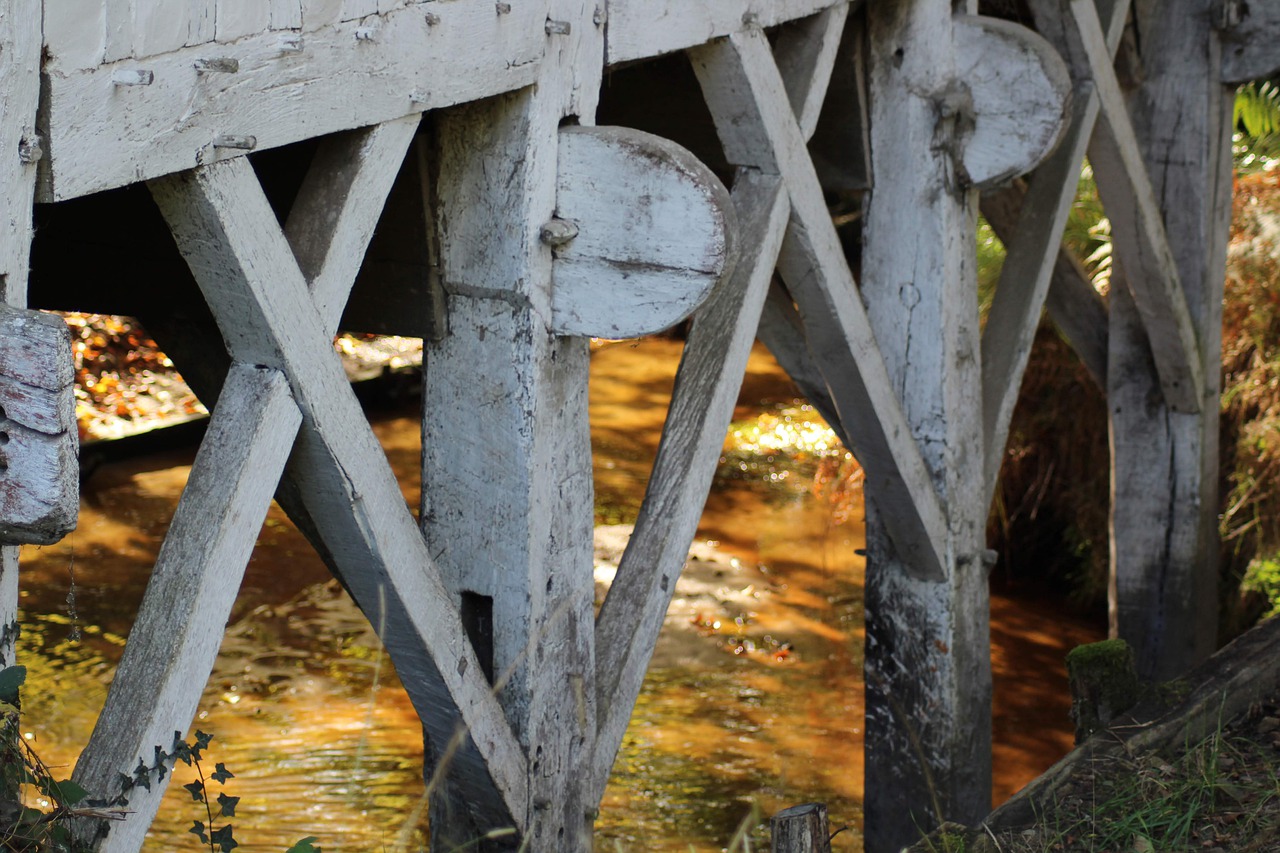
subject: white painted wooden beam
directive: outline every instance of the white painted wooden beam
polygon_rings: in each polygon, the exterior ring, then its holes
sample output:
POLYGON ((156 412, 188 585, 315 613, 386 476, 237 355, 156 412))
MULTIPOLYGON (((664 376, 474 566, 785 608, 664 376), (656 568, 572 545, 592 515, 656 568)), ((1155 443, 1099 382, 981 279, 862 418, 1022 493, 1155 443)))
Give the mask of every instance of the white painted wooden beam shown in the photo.
POLYGON ((1266 0, 1243 2, 1239 0, 1225 0, 1215 5, 1213 14, 1218 16, 1216 23, 1221 34, 1222 46, 1222 81, 1230 85, 1265 79, 1280 72, 1280 4, 1266 0))
POLYGON ((610 0, 608 8, 607 64, 612 64, 651 57, 703 44, 717 38, 754 28, 769 27, 815 14, 829 7, 848 4, 848 0, 707 0, 700 2, 685 0, 610 0))
MULTIPOLYGON (((593 125, 604 60, 604 16, 597 0, 555 0, 542 6, 547 53, 533 88, 434 115, 438 154, 434 179, 440 242, 441 281, 448 298, 448 333, 430 343, 426 352, 422 531, 449 590, 470 614, 465 627, 487 648, 503 708, 528 756, 526 800, 510 804, 521 815, 523 836, 502 842, 504 848, 588 853, 592 848, 592 821, 599 803, 592 763, 597 727, 592 536, 593 502, 587 398, 588 340, 556 334, 553 248, 541 236, 558 205, 558 159, 565 151, 561 125, 593 125)), ((431 803, 432 849, 441 853, 471 844, 479 827, 453 767, 444 767, 431 803)))
MULTIPOLYGON (((1070 344, 1100 389, 1105 390, 1107 370, 1107 303, 1094 287, 1085 268, 1069 249, 1060 245, 1053 262, 1049 287, 1045 300, 1045 308, 1050 318, 1070 344)), ((1018 225, 1026 188, 1014 182, 1008 187, 996 189, 983 194, 981 204, 982 213, 1001 241, 1008 247, 1018 238, 1018 225)))
POLYGON ((1112 225, 1113 251, 1126 270, 1126 277, 1147 330, 1166 401, 1174 411, 1198 412, 1203 405, 1205 368, 1178 270, 1166 233, 1163 216, 1149 177, 1145 160, 1111 63, 1111 58, 1093 0, 1071 0, 1071 10, 1092 72, 1104 119, 1095 130, 1090 156, 1101 197, 1112 225))
MULTIPOLYGON (((1007 254, 982 340, 983 418, 986 455, 984 482, 988 505, 994 494, 1005 449, 1010 421, 1054 270, 1059 266, 1058 250, 1075 193, 1087 145, 1093 134, 1101 103, 1095 87, 1080 68, 1080 77, 1074 93, 1071 120, 1064 140, 1045 163, 1034 172, 1019 211, 1016 237, 1006 244, 1007 254)), ((1106 56, 1113 56, 1123 31, 1128 2, 1114 2, 1108 9, 1106 56)), ((1032 4, 1044 20, 1054 4, 1032 4)), ((1053 34, 1058 28, 1046 27, 1053 34)))
POLYGON ((868 850, 898 850, 943 819, 975 824, 989 811, 991 759, 989 614, 981 414, 974 402, 981 397, 975 245, 977 192, 964 186, 956 159, 962 155, 966 130, 963 111, 947 108, 962 93, 951 0, 882 0, 867 4, 873 186, 866 208, 860 291, 895 396, 900 400, 910 435, 923 456, 923 480, 945 500, 945 524, 933 546, 941 556, 944 582, 929 582, 912 562, 921 559, 895 537, 890 508, 867 485, 865 839, 868 850))
POLYGON ((360 269, 384 203, 420 123, 420 116, 413 115, 322 141, 286 220, 285 233, 299 265, 310 286, 313 300, 327 324, 340 316, 352 283, 360 269))
POLYGON ((304 419, 294 465, 307 507, 357 601, 371 618, 385 600, 385 642, 435 748, 444 750, 461 724, 468 735, 451 759, 474 797, 476 807, 497 822, 521 819, 507 813, 504 803, 525 801, 525 759, 496 701, 392 473, 348 385, 330 342, 336 316, 322 318, 307 292, 305 280, 247 161, 238 159, 152 183, 153 192, 236 358, 281 369, 287 377, 304 419))
POLYGON ((1221 52, 1211 13, 1219 5, 1209 0, 1163 0, 1159 4, 1137 3, 1144 80, 1127 102, 1157 197, 1188 306, 1195 323, 1204 374, 1204 406, 1196 413, 1179 412, 1162 399, 1163 380, 1152 367, 1152 332, 1130 297, 1123 278, 1131 273, 1123 258, 1112 276, 1108 391, 1112 445, 1112 631, 1132 644, 1141 675, 1155 679, 1170 679, 1209 655, 1216 647, 1217 630, 1216 591, 1218 578, 1219 392, 1223 283, 1232 194, 1231 142, 1233 89, 1220 78, 1221 52))
POLYGON ((78 430, 75 415, 73 360, 70 333, 64 321, 56 315, 15 308, 0 302, 0 544, 52 544, 76 527, 79 503, 78 430))
MULTIPOLYGON (((380 16, 375 38, 359 39, 360 21, 334 24, 302 35, 267 31, 225 44, 192 46, 143 60, 127 59, 84 70, 82 51, 64 61, 54 51, 45 65, 46 96, 44 109, 50 159, 42 173, 41 200, 66 199, 261 150, 521 88, 533 83, 548 37, 545 32, 546 10, 538 4, 516 3, 509 14, 497 15, 491 2, 429 3, 431 22, 419 3, 380 16), (235 71, 201 71, 197 63, 212 58, 234 61, 235 71), (149 79, 148 85, 120 85, 119 80, 149 79), (224 138, 242 140, 229 147, 224 138)), ((265 0, 250 0, 265 9, 265 0)))
POLYGON ((774 57, 785 86, 792 110, 805 140, 810 140, 814 135, 831 80, 849 10, 849 5, 838 4, 808 18, 795 21, 783 27, 773 48, 774 57))
POLYGON ((784 85, 761 30, 736 34, 689 52, 730 162, 783 175, 792 204, 791 221, 778 266, 801 311, 816 361, 822 365, 837 408, 854 444, 853 450, 893 521, 895 541, 907 552, 918 555, 911 568, 933 579, 943 578, 944 555, 936 550, 945 539, 946 516, 889 379, 876 341, 844 256, 784 85))
MULTIPOLYGON (((38 0, 9 0, 0 16, 0 110, 0 301, 14 308, 23 308, 26 304, 31 242, 33 234, 32 209, 38 159, 44 152, 36 127, 40 88, 39 72, 42 46, 42 3, 38 0)), ((18 635, 18 547, 0 546, 0 665, 11 665, 15 659, 14 644, 18 635)), ((63 485, 78 492, 78 483, 72 478, 63 485)))
POLYGON ((231 370, 163 544, 102 713, 74 771, 73 779, 96 797, 124 799, 125 819, 89 823, 84 829, 87 837, 102 832, 94 849, 107 853, 136 853, 160 804, 168 771, 172 769, 175 737, 185 737, 214 663, 245 569, 301 420, 284 375, 273 369, 239 363, 231 370), (133 780, 128 790, 122 792, 120 777, 133 780))
POLYGON ((740 225, 741 253, 732 275, 723 281, 693 319, 663 433, 638 520, 599 616, 595 629, 599 696, 599 732, 592 772, 596 798, 601 796, 627 724, 706 499, 738 395, 762 305, 772 277, 790 207, 779 177, 744 169, 731 193, 740 225))
POLYGON ((707 297, 725 269, 731 255, 732 209, 727 192, 709 169, 681 147, 653 135, 626 128, 569 127, 558 133, 556 219, 544 227, 542 240, 552 246, 552 327, 556 334, 611 338, 639 337, 668 329, 689 316, 707 297), (571 229, 562 235, 551 232, 552 225, 571 229))

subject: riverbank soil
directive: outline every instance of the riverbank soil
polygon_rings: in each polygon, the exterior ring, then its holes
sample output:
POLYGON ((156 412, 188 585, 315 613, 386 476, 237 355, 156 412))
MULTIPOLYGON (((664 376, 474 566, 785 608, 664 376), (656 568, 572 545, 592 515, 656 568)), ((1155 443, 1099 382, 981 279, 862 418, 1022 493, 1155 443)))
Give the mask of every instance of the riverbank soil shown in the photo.
POLYGON ((912 853, 1147 853, 1200 850, 1210 853, 1258 853, 1280 849, 1280 657, 1274 653, 1280 638, 1280 619, 1271 619, 1236 640, 1182 680, 1155 686, 1135 711, 1097 734, 996 811, 980 827, 945 826, 910 849, 912 853))

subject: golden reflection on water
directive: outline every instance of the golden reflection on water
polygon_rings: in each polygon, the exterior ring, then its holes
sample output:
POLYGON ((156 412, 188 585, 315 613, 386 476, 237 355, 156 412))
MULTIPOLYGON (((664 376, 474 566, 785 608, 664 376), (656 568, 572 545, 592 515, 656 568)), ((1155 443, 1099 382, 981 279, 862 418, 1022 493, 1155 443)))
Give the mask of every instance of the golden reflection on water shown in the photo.
MULTIPOLYGON (((816 467, 824 464, 829 485, 854 481, 835 474, 841 451, 822 448, 792 385, 762 350, 752 356, 737 419, 740 437, 729 446, 698 534, 732 559, 721 578, 732 602, 750 602, 727 616, 691 614, 664 644, 701 647, 696 670, 660 645, 602 805, 597 848, 603 851, 719 851, 744 819, 763 821, 785 806, 811 800, 827 802, 834 827, 859 825, 862 790, 862 517, 857 492, 812 489, 816 467), (787 431, 802 439, 800 448, 768 442, 787 431)), ((208 757, 235 772, 226 792, 242 798, 234 823, 241 850, 280 850, 310 834, 328 851, 421 850, 424 840, 421 728, 372 629, 335 584, 303 538, 273 504, 255 549, 195 726, 215 735, 208 757)), ((93 725, 191 461, 191 451, 104 465, 86 485, 79 530, 59 545, 24 551, 21 661, 29 667, 23 714, 39 753, 65 777, 93 725)), ((1070 747, 1061 658, 1070 645, 1094 638, 1091 629, 1065 620, 1049 604, 1026 607, 996 598, 992 619, 997 695, 997 798, 1026 782, 1070 747)), ((680 351, 676 340, 610 344, 593 352, 591 398, 598 523, 634 520, 656 448, 680 351)), ((198 849, 188 829, 204 812, 181 787, 192 775, 180 767, 145 850, 198 849)), ((413 413, 375 423, 410 507, 417 504, 419 436, 413 413)), ((855 829, 837 836, 833 850, 861 850, 855 829)), ((767 848, 765 828, 752 837, 767 848)))

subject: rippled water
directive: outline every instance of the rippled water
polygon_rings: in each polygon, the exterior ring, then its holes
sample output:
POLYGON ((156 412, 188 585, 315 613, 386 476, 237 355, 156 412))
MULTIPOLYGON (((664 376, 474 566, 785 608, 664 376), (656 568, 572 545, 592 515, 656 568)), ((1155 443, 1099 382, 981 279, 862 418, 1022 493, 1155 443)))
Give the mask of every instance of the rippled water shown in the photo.
MULTIPOLYGON (((810 415, 771 359, 756 353, 737 414, 739 435, 728 449, 697 538, 723 554, 712 575, 724 588, 705 609, 693 598, 669 627, 642 693, 597 824, 598 849, 605 851, 721 850, 742 824, 753 825, 788 805, 816 799, 828 803, 834 827, 851 827, 835 839, 834 850, 860 850, 861 753, 862 537, 860 497, 839 454, 817 445, 810 415), (823 490, 812 487, 815 470, 829 478, 823 490)), ((251 562, 195 726, 215 735, 209 756, 235 773, 225 790, 242 798, 234 823, 242 851, 281 851, 303 836, 317 836, 325 851, 419 851, 425 838, 420 726, 373 632, 278 509, 273 506, 251 562)), ((193 454, 180 451, 105 465, 88 481, 78 531, 59 545, 24 551, 21 657, 30 672, 24 695, 24 724, 42 757, 66 776, 95 719, 193 454)), ((992 607, 997 696, 996 798, 1006 796, 1071 747, 1061 657, 1071 645, 1096 638, 1095 628, 1065 619, 1050 606, 996 599, 992 607)), ((592 411, 599 523, 628 522, 638 508, 679 356, 678 342, 658 340, 610 345, 593 354, 592 411)), ((181 767, 146 847, 155 851, 200 849, 188 827, 205 813, 179 786, 192 778, 181 767)), ((374 424, 411 504, 417 504, 419 441, 415 416, 382 417, 374 424)))

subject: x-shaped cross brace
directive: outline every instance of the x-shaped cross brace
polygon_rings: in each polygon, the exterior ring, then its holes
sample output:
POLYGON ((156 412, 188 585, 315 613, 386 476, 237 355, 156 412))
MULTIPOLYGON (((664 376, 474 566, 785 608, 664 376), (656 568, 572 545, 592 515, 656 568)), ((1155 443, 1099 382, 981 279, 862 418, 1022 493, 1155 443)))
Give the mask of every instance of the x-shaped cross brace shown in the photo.
MULTIPOLYGON (((382 206, 419 121, 415 116, 367 130, 321 155, 282 229, 247 159, 231 160, 152 182, 151 189, 217 321, 233 362, 165 543, 115 681, 125 689, 113 690, 74 776, 88 791, 120 793, 123 774, 130 815, 109 827, 103 850, 135 850, 159 804, 166 753, 193 717, 258 530, 281 477, 299 494, 321 540, 356 601, 378 627, 434 747, 458 744, 450 760, 458 783, 500 792, 504 802, 523 802, 526 758, 493 694, 391 470, 349 386, 330 341, 382 206)), ((519 815, 484 815, 495 825, 519 826, 519 815)), ((493 798, 477 794, 475 803, 495 803, 493 798)))
POLYGON ((945 515, 894 392, 828 212, 805 143, 815 130, 848 7, 836 6, 816 16, 782 40, 775 55, 760 29, 738 33, 689 52, 730 162, 741 167, 732 192, 740 228, 741 254, 733 273, 695 315, 661 443, 636 528, 596 624, 600 728, 594 774, 601 790, 626 725, 711 481, 774 269, 784 277, 803 316, 811 347, 854 440, 858 457, 898 525, 895 532, 935 577, 941 577, 941 556, 928 550, 944 539, 945 515))

